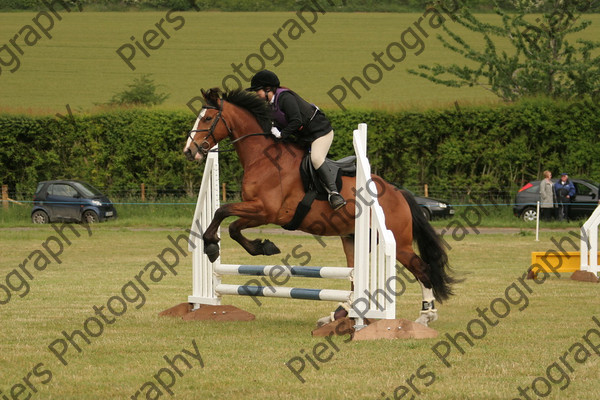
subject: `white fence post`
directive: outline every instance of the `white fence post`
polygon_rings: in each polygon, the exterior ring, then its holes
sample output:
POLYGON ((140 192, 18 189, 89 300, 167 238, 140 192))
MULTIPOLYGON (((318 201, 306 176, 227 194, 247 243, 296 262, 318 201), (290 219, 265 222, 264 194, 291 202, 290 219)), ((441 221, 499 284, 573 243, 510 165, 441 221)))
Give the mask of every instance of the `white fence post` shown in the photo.
POLYGON ((378 195, 375 183, 371 178, 371 171, 366 152, 367 138, 367 124, 359 124, 358 130, 354 131, 353 142, 357 158, 356 191, 361 196, 356 196, 355 215, 354 293, 353 306, 348 316, 356 319, 356 330, 365 327, 364 318, 383 319, 395 319, 395 273, 395 250, 396 244, 392 232, 387 229, 385 223, 385 217, 377 199, 378 195))
POLYGON ((591 272, 598 276, 600 269, 598 265, 598 227, 600 223, 600 207, 599 205, 581 228, 580 251, 580 270, 591 272))
POLYGON ((219 173, 218 152, 212 152, 207 155, 206 163, 193 220, 191 230, 194 234, 190 234, 190 240, 193 244, 189 244, 189 249, 192 253, 193 266, 192 273, 192 295, 188 297, 188 302, 194 304, 194 309, 198 308, 200 304, 221 305, 221 299, 217 294, 215 290, 216 286, 220 283, 220 277, 215 274, 215 267, 220 264, 220 257, 212 264, 204 253, 204 243, 201 237, 205 230, 212 220, 215 212, 220 207, 219 196, 219 173))

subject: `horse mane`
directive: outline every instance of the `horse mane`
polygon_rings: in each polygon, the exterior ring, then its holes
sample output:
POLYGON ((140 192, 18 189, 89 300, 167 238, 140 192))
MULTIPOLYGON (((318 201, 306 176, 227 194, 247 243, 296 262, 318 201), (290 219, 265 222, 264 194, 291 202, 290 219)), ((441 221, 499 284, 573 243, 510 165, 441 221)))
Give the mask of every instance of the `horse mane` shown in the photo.
POLYGON ((268 103, 253 92, 248 91, 241 89, 235 89, 223 94, 223 100, 227 101, 235 105, 245 109, 251 113, 257 120, 264 132, 270 132, 272 124, 271 113, 271 109, 268 103))

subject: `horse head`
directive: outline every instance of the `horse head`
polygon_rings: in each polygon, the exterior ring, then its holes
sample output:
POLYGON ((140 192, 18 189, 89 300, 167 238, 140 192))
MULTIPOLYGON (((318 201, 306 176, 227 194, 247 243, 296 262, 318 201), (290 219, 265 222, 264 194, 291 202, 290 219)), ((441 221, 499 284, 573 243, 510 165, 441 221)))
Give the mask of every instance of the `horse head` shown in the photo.
POLYGON ((220 95, 221 91, 217 88, 213 88, 206 91, 201 91, 206 103, 202 108, 192 130, 190 132, 185 146, 183 151, 185 156, 191 161, 196 161, 201 162, 212 147, 232 133, 231 129, 223 114, 223 100, 220 95))
POLYGON ((224 94, 217 87, 207 91, 201 90, 206 103, 203 107, 192 129, 188 135, 188 139, 183 151, 188 160, 200 162, 217 143, 228 137, 234 142, 246 138, 237 136, 253 132, 248 136, 261 135, 265 132, 270 132, 271 120, 271 112, 268 103, 254 93, 243 90, 234 90, 224 94), (240 113, 236 110, 245 110, 240 113))

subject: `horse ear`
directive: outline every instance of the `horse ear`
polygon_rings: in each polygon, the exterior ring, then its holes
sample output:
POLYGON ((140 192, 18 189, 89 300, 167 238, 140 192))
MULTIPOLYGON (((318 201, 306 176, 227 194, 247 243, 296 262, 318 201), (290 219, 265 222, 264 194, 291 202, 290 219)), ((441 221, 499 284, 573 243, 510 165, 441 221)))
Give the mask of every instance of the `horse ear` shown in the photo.
POLYGON ((219 103, 221 90, 218 88, 212 88, 207 91, 201 90, 201 92, 203 96, 207 103, 208 104, 217 108, 219 103))
POLYGON ((206 91, 203 89, 201 89, 201 92, 204 99, 206 103, 206 104, 211 105, 210 94, 210 90, 206 91))

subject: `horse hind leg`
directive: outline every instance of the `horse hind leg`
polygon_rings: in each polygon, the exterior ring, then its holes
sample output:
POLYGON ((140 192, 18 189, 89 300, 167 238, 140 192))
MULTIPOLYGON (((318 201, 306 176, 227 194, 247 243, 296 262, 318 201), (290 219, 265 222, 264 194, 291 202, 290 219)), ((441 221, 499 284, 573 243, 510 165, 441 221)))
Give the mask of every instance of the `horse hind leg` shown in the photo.
POLYGON ((426 288, 420 280, 419 282, 421 286, 423 299, 422 304, 422 308, 420 312, 420 316, 414 321, 427 327, 429 323, 436 321, 438 318, 437 310, 434 303, 435 301, 432 288, 426 288))
POLYGON ((404 265, 415 277, 421 286, 422 296, 422 305, 419 317, 414 321, 425 326, 427 326, 438 319, 437 309, 435 307, 435 297, 433 293, 433 288, 428 274, 429 266, 416 254, 412 251, 399 251, 397 254, 398 261, 404 265))

